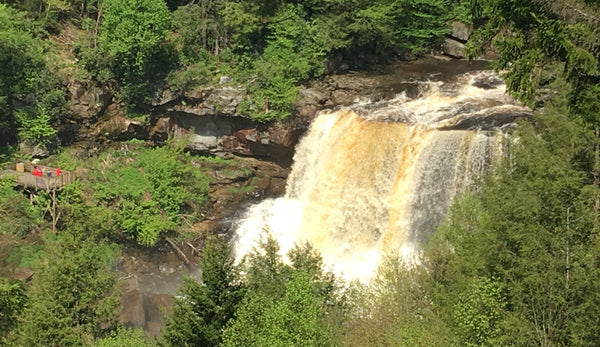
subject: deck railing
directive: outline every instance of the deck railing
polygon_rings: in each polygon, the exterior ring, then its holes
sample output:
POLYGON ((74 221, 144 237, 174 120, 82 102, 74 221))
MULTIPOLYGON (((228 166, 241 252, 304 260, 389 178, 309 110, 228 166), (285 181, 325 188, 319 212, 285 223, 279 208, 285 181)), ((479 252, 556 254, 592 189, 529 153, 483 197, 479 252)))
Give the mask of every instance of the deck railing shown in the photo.
POLYGON ((16 176, 16 183, 22 186, 37 189, 46 189, 50 190, 59 189, 66 185, 75 182, 76 177, 71 171, 62 171, 61 169, 60 175, 57 175, 57 168, 54 168, 45 166, 37 165, 38 170, 42 170, 43 176, 34 176, 32 172, 35 166, 32 164, 18 163, 10 166, 10 168, 0 172, 0 176, 16 176))

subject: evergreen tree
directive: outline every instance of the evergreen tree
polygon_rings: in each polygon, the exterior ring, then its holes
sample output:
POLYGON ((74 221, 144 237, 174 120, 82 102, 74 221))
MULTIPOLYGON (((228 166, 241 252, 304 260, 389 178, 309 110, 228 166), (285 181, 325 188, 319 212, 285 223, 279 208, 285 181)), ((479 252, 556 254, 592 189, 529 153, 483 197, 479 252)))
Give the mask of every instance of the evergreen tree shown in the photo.
POLYGON ((43 259, 39 259, 34 268, 35 274, 28 292, 29 302, 21 316, 21 323, 9 338, 9 344, 24 346, 84 346, 95 339, 103 337, 115 329, 117 321, 116 313, 119 292, 116 288, 116 279, 109 269, 115 249, 106 245, 100 244, 94 240, 67 231, 55 238, 47 236, 43 259))
POLYGON ((184 284, 175 300, 172 314, 167 321, 167 325, 163 333, 163 339, 168 346, 217 346, 221 343, 223 330, 229 320, 233 318, 235 309, 243 294, 243 286, 239 283, 233 263, 233 258, 231 246, 225 239, 208 239, 200 259, 199 266, 202 271, 202 282, 199 283, 190 278, 184 278, 184 284))
POLYGON ((234 320, 230 321, 224 333, 223 346, 330 346, 340 344, 338 338, 343 335, 342 321, 339 317, 340 310, 343 306, 332 276, 323 271, 321 257, 308 245, 296 246, 288 255, 292 265, 286 265, 279 254, 279 245, 268 233, 261 241, 259 246, 247 257, 245 282, 247 286, 247 292, 236 311, 234 320))
POLYGON ((18 316, 25 306, 27 302, 27 297, 24 285, 21 281, 11 281, 0 276, 0 343, 5 343, 5 339, 8 334, 18 323, 18 316))
POLYGON ((598 300, 596 295, 599 272, 596 261, 598 254, 598 236, 597 209, 593 202, 598 200, 598 187, 587 183, 584 175, 578 169, 578 160, 589 134, 581 124, 577 124, 567 117, 565 107, 557 107, 538 114, 538 135, 528 124, 522 124, 514 135, 509 157, 486 182, 481 193, 473 197, 466 197, 453 206, 448 222, 443 226, 439 234, 442 240, 430 253, 428 268, 436 284, 437 300, 464 341, 477 345, 593 345, 598 337, 597 320, 598 300))
POLYGON ((29 140, 36 144, 47 144, 54 140, 56 130, 51 126, 57 116, 64 101, 64 90, 57 87, 57 78, 51 70, 45 56, 51 56, 47 45, 43 39, 44 33, 36 23, 26 18, 24 13, 18 12, 4 4, 0 3, 0 64, 2 68, 0 72, 0 147, 16 141, 18 136, 20 140, 29 140))

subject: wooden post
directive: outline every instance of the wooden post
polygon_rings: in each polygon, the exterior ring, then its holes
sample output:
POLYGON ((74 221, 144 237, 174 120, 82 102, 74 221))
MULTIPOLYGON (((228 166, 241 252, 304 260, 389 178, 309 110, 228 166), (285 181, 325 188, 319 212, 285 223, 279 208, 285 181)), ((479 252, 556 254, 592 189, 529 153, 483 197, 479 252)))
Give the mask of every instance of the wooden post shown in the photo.
POLYGON ((52 209, 51 213, 52 219, 52 229, 53 233, 56 233, 56 226, 58 219, 57 211, 56 196, 56 189, 54 189, 53 188, 51 197, 52 203, 52 209))

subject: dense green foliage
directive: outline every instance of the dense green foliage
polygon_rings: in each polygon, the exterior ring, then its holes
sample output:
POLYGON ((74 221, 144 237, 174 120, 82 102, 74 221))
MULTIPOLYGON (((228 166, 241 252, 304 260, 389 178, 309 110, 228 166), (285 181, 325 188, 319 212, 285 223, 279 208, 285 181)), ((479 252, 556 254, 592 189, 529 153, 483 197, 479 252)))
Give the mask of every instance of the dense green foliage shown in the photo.
POLYGON ((5 177, 0 180, 0 233, 13 233, 17 235, 23 235, 28 232, 31 228, 37 225, 41 222, 41 214, 39 209, 30 203, 27 197, 14 189, 14 179, 10 177, 5 177))
POLYGON ((49 50, 49 44, 44 40, 45 34, 38 24, 26 18, 26 14, 0 3, 0 64, 3 68, 0 72, 0 147, 15 141, 15 130, 19 130, 19 139, 45 144, 53 141, 56 130, 51 126, 54 119, 58 116, 64 93, 61 88, 57 88, 58 80, 52 70, 51 64, 45 56, 49 50))
POLYGON ((232 265, 231 246, 224 240, 209 242, 203 253, 201 263, 203 272, 201 284, 188 278, 176 300, 173 312, 163 336, 166 344, 173 346, 316 346, 338 345, 334 340, 341 333, 342 323, 341 309, 343 305, 333 278, 323 270, 320 256, 308 245, 298 246, 289 253, 290 264, 285 264, 278 252, 279 246, 270 236, 266 235, 261 244, 245 261, 241 274, 232 265))
POLYGON ((145 109, 149 105, 154 91, 165 80, 175 91, 210 87, 223 75, 228 75, 245 87, 248 94, 241 112, 263 121, 289 117, 300 83, 323 74, 326 60, 343 56, 356 66, 362 66, 368 57, 376 55, 385 60, 426 51, 443 37, 457 4, 446 0, 394 1, 280 1, 215 0, 191 1, 134 0, 121 1, 112 0, 29 0, 24 2, 10 1, 0 7, 0 19, 3 41, 1 45, 5 75, 0 80, 0 122, 12 128, 21 127, 20 140, 28 139, 38 143, 49 143, 57 132, 52 126, 66 101, 61 88, 55 88, 58 83, 68 84, 69 80, 59 81, 55 73, 56 64, 49 64, 56 56, 50 53, 47 32, 75 37, 74 48, 76 75, 104 84, 132 109, 145 109))
POLYGON ((102 25, 98 40, 100 49, 108 53, 111 60, 111 70, 115 79, 120 83, 119 95, 134 105, 146 101, 152 90, 149 84, 159 78, 161 72, 165 73, 169 66, 169 59, 171 47, 164 42, 170 26, 170 14, 166 5, 163 1, 151 0, 131 0, 127 1, 113 0, 106 0, 104 4, 102 25))
POLYGON ((22 315, 23 320, 9 340, 16 345, 39 346, 83 346, 92 338, 101 337, 113 329, 116 323, 115 311, 118 304, 119 292, 115 288, 115 276, 108 270, 115 251, 109 247, 100 245, 94 240, 83 238, 73 233, 67 232, 55 239, 46 239, 45 258, 39 260, 35 266, 36 274, 28 293, 29 301, 22 315))
POLYGON ((135 239, 141 244, 150 246, 155 244, 162 234, 175 230, 181 223, 184 205, 201 205, 206 201, 208 190, 208 178, 200 171, 177 159, 177 155, 182 155, 182 151, 171 147, 163 147, 154 149, 141 148, 135 152, 128 151, 124 155, 120 152, 106 153, 90 176, 94 178, 94 200, 98 205, 115 209, 111 219, 117 228, 127 237, 135 239))
POLYGON ((105 338, 99 339, 93 347, 150 347, 156 345, 148 339, 144 334, 143 329, 130 329, 120 328, 110 336, 105 338))
POLYGON ((496 69, 508 69, 505 75, 507 84, 512 93, 525 102, 531 105, 538 100, 544 91, 542 87, 550 82, 558 75, 565 76, 572 87, 569 99, 572 111, 577 112, 592 121, 597 122, 599 100, 597 91, 599 74, 598 65, 600 54, 598 38, 595 32, 598 24, 588 19, 598 14, 595 5, 589 5, 581 1, 559 1, 555 3, 544 1, 493 1, 486 2, 471 1, 475 15, 487 19, 486 24, 477 30, 468 50, 471 56, 475 57, 492 43, 500 55, 493 63, 496 69))
POLYGON ((9 281, 8 279, 0 277, 0 342, 4 343, 4 340, 7 334, 18 322, 18 316, 25 306, 27 299, 23 283, 19 281, 9 281))
POLYGON ((253 346, 257 344, 267 346, 329 346, 333 344, 333 331, 341 328, 341 320, 335 321, 335 311, 342 303, 337 301, 333 277, 323 271, 321 258, 309 245, 297 246, 288 253, 291 263, 285 264, 278 253, 279 245, 267 234, 259 246, 247 259, 245 283, 247 287, 247 291, 237 310, 235 319, 230 321, 224 333, 223 346, 253 346))
POLYGON ((511 145, 511 156, 497 168, 496 175, 485 184, 481 193, 462 198, 453 208, 449 219, 438 234, 439 242, 429 254, 429 267, 441 307, 446 307, 444 312, 461 339, 475 345, 594 345, 598 339, 597 322, 599 269, 597 265, 598 251, 597 238, 598 228, 597 215, 598 187, 589 182, 579 168, 581 151, 585 150, 583 138, 590 136, 582 126, 567 118, 565 109, 548 107, 547 111, 538 115, 538 135, 524 123, 515 134, 519 139, 511 145))
MULTIPOLYGON (((428 245, 420 266, 408 267, 393 256, 386 258, 370 283, 340 287, 323 268, 320 257, 309 245, 297 246, 284 260, 275 241, 267 236, 238 268, 233 262, 230 246, 223 241, 208 241, 201 257, 202 283, 186 278, 160 342, 171 346, 372 346, 596 346, 600 337, 599 211, 600 207, 600 93, 598 17, 597 2, 580 0, 359 1, 137 0, 31 0, 0 2, 0 146, 26 140, 40 145, 54 143, 65 99, 50 35, 61 35, 69 23, 77 28, 74 64, 84 78, 106 85, 131 108, 145 109, 154 89, 163 81, 177 92, 210 87, 223 75, 229 75, 249 92, 242 111, 262 121, 289 117, 300 83, 324 74, 326 61, 340 56, 358 67, 373 55, 388 58, 426 52, 446 33, 448 21, 456 17, 473 24, 476 29, 466 51, 472 58, 493 47, 498 56, 492 65, 503 73, 510 93, 535 109, 535 120, 524 122, 509 134, 505 155, 482 184, 481 189, 458 198, 445 221, 428 245)), ((118 248, 112 242, 130 239, 149 247, 169 236, 182 236, 207 207, 209 181, 199 164, 173 145, 163 147, 110 150, 93 159, 79 160, 66 152, 50 160, 64 168, 83 172, 83 180, 60 191, 53 209, 51 195, 40 192, 30 201, 23 191, 15 190, 10 178, 0 179, 0 233, 17 237, 41 235, 40 244, 15 247, 6 259, 35 269, 31 284, 0 279, 0 342, 17 346, 151 346, 140 331, 122 329, 115 321, 119 287, 110 268, 118 248)))

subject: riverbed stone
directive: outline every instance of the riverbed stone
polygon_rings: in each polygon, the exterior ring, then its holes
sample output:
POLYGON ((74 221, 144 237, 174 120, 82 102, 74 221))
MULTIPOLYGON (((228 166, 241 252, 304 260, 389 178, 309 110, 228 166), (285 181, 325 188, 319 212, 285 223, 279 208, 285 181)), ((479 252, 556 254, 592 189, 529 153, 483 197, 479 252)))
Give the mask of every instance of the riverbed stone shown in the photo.
POLYGON ((465 46, 464 44, 460 42, 450 38, 446 38, 443 44, 442 45, 442 49, 443 53, 452 57, 457 58, 465 58, 464 50, 465 46))

